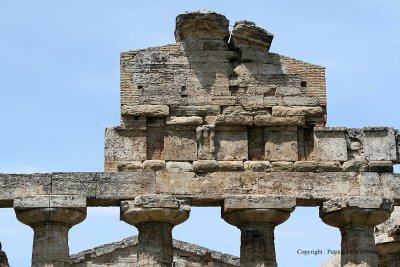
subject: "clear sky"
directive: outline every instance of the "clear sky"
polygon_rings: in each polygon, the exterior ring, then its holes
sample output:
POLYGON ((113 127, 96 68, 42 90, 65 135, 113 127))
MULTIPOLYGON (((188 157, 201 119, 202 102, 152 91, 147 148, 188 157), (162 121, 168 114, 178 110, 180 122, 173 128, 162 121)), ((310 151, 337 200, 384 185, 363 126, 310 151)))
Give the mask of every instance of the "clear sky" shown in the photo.
MULTIPOLYGON (((232 25, 236 20, 248 19, 276 35, 270 51, 327 67, 328 125, 352 127, 375 126, 389 126, 400 128, 399 114, 400 78, 400 2, 396 0, 377 0, 239 1, 227 0, 117 1, 93 0, 45 1, 0 0, 0 172, 19 173, 63 171, 103 171, 103 146, 104 128, 119 125, 119 52, 174 42, 173 29, 176 15, 187 10, 208 9, 225 15, 232 25)), ((319 218, 317 208, 298 208, 287 222, 276 229, 277 254, 279 267, 318 266, 330 255, 306 256, 297 253, 297 249, 338 249, 340 245, 339 231, 322 223, 319 218)), ((174 229, 175 238, 236 255, 239 255, 239 231, 223 221, 217 208, 195 208, 188 221, 174 229)), ((90 208, 85 222, 71 229, 70 246, 72 253, 108 242, 115 241, 136 233, 135 228, 119 221, 119 208, 90 208)), ((0 209, 0 239, 13 267, 29 266, 32 242, 32 229, 16 221, 13 209, 0 209)))

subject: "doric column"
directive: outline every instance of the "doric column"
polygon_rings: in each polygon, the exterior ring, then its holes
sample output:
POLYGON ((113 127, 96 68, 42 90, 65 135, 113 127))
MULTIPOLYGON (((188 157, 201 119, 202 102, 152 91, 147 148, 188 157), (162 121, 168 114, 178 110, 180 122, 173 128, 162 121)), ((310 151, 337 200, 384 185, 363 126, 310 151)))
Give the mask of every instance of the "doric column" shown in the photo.
POLYGON ((81 222, 86 218, 86 201, 84 198, 68 196, 43 196, 37 197, 18 199, 14 201, 14 206, 17 219, 21 222, 31 227, 34 232, 32 256, 32 266, 37 267, 51 266, 58 267, 70 266, 69 261, 68 231, 72 226, 81 222))
POLYGON ((175 198, 169 195, 144 195, 137 197, 133 200, 121 202, 121 219, 127 223, 136 226, 139 232, 138 239, 138 252, 139 266, 157 266, 168 267, 172 266, 173 256, 172 229, 174 226, 183 222, 188 218, 190 210, 190 206, 183 201, 175 198))
POLYGON ((373 232, 374 226, 382 223, 388 219, 393 209, 393 202, 387 199, 378 197, 353 196, 355 197, 334 198, 328 201, 324 202, 320 209, 320 217, 326 224, 340 228, 342 238, 341 245, 341 266, 353 266, 374 267, 378 267, 378 260, 373 232))
POLYGON ((240 263, 242 267, 253 267, 257 266, 268 267, 277 267, 274 240, 274 230, 277 225, 282 223, 288 219, 296 204, 295 198, 284 196, 229 196, 225 198, 222 214, 222 218, 227 222, 239 228, 241 232, 240 263))

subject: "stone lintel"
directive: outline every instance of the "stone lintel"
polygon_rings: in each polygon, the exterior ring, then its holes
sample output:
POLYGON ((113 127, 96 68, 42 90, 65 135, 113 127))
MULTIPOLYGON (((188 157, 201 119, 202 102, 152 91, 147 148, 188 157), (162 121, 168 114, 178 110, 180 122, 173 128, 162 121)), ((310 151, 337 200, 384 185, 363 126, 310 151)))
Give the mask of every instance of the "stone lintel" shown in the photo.
POLYGON ((229 196, 225 197, 224 202, 223 211, 228 212, 246 209, 278 209, 282 210, 291 211, 295 208, 296 204, 296 199, 292 196, 270 195, 249 195, 245 196, 241 195, 237 195, 233 196, 229 196))

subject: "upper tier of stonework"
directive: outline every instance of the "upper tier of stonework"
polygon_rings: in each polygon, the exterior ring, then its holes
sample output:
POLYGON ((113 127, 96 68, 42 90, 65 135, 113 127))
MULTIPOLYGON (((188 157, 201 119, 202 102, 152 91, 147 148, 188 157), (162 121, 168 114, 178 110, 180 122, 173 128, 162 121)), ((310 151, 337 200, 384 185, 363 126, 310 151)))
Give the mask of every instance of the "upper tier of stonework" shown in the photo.
POLYGON ((142 129, 153 122, 152 117, 165 117, 168 124, 183 125, 218 125, 255 126, 259 127, 270 126, 324 126, 326 122, 326 103, 325 68, 273 53, 269 52, 274 35, 257 26, 252 22, 243 20, 235 22, 233 30, 229 32, 229 22, 225 16, 210 11, 198 11, 178 15, 176 19, 175 36, 177 43, 153 48, 125 52, 121 54, 121 123, 123 128, 142 129))

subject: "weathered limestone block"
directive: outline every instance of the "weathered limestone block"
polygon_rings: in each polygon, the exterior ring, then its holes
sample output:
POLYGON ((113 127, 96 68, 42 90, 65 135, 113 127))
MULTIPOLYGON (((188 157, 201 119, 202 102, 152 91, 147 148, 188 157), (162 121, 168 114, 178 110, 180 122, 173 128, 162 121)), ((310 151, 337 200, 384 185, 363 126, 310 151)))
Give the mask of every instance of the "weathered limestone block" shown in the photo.
POLYGON ((238 171, 243 171, 244 169, 243 161, 218 161, 219 171, 223 172, 238 171))
POLYGON ((319 172, 339 172, 343 170, 341 165, 340 162, 336 161, 328 161, 326 162, 318 162, 318 168, 319 172))
POLYGON ((164 139, 164 154, 165 160, 197 160, 197 149, 196 132, 193 130, 167 130, 164 139))
POLYGON ((345 161, 342 166, 343 170, 343 171, 358 172, 364 172, 368 171, 368 162, 366 161, 361 161, 351 160, 349 161, 345 161))
POLYGON ((379 160, 395 161, 397 157, 396 152, 396 143, 394 129, 385 127, 369 127, 363 128, 364 138, 363 142, 364 148, 365 158, 369 161, 381 161, 379 160))
POLYGON ((166 105, 125 105, 121 106, 121 114, 124 115, 140 116, 151 117, 163 117, 169 115, 169 107, 166 105))
POLYGON ((169 116, 171 117, 167 117, 166 124, 169 125, 199 125, 203 124, 203 118, 198 116, 189 116, 183 117, 169 116))
POLYGON ((273 38, 273 34, 268 32, 261 28, 256 26, 254 22, 243 20, 235 22, 234 28, 232 32, 232 40, 235 45, 239 47, 243 50, 246 50, 246 48, 251 48, 263 50, 268 52, 272 42, 273 38))
POLYGON ((288 219, 296 204, 295 198, 286 196, 266 196, 254 195, 252 196, 225 196, 222 216, 225 221, 237 227, 241 230, 241 243, 240 260, 241 266, 249 267, 252 266, 260 266, 277 267, 274 240, 274 232, 275 226, 282 223, 288 219))
POLYGON ((180 162, 168 161, 166 164, 166 171, 175 172, 189 172, 193 171, 193 167, 191 163, 189 162, 180 162))
POLYGON ((250 126, 253 125, 253 116, 249 116, 238 114, 230 114, 228 115, 221 115, 217 116, 215 123, 215 125, 246 125, 250 126))
POLYGON ((369 161, 368 163, 369 171, 372 172, 393 172, 393 165, 392 161, 369 161))
POLYGON ((217 160, 247 160, 248 154, 248 147, 247 132, 245 127, 235 126, 237 127, 223 127, 221 126, 216 128, 215 139, 215 148, 217 160))
POLYGON ((319 117, 323 115, 323 111, 321 107, 301 107, 297 106, 293 107, 281 106, 275 106, 273 107, 272 108, 272 116, 276 117, 297 116, 298 116, 319 117))
POLYGON ((160 195, 144 195, 136 197, 134 200, 124 201, 121 202, 121 220, 137 227, 139 231, 138 240, 138 256, 139 266, 157 266, 168 267, 172 266, 173 255, 172 230, 174 226, 183 222, 188 218, 190 210, 190 206, 185 202, 169 195, 162 194, 160 195))
POLYGON ((194 161, 193 164, 193 171, 196 172, 214 172, 219 170, 218 161, 214 160, 200 160, 198 161, 194 161))
POLYGON ((295 172, 318 172, 319 170, 318 162, 312 161, 296 161, 295 163, 294 161, 293 167, 295 172))
POLYGON ((220 106, 216 105, 203 105, 201 106, 174 106, 170 107, 170 112, 171 116, 216 116, 220 114, 220 106))
POLYGON ((130 116, 126 115, 125 116, 121 116, 121 127, 126 129, 133 130, 139 130, 143 131, 146 130, 147 122, 147 117, 130 116))
POLYGON ((315 128, 314 131, 315 138, 314 142, 315 146, 315 156, 317 161, 347 161, 347 147, 345 135, 346 133, 344 128, 315 128))
POLYGON ((117 166, 117 170, 122 172, 125 171, 140 171, 142 168, 142 162, 140 161, 135 161, 131 162, 119 162, 117 166))
POLYGON ((273 161, 294 161, 298 160, 297 130, 297 127, 266 127, 264 134, 266 142, 265 147, 265 159, 273 161))
POLYGON ((135 131, 119 130, 115 128, 107 128, 105 134, 105 161, 129 161, 146 160, 146 137, 144 132, 140 131, 135 131))
POLYGON ((165 170, 166 166, 166 164, 164 160, 147 160, 143 162, 142 167, 145 170, 158 171, 165 170))
POLYGON ((177 16, 176 19, 175 38, 177 42, 181 42, 188 38, 189 39, 218 39, 222 40, 229 37, 229 28, 228 30, 229 21, 222 15, 212 12, 204 10, 184 13, 177 16))
POLYGON ((81 222, 86 218, 86 199, 83 200, 81 197, 63 196, 44 196, 42 197, 32 197, 24 199, 20 199, 14 203, 16 216, 19 221, 31 227, 34 232, 32 256, 32 266, 69 266, 68 231, 72 226, 81 222), (32 206, 45 206, 33 209, 32 206), (47 199, 47 208, 45 203, 44 203, 47 199))
POLYGON ((292 172, 294 168, 294 166, 293 162, 285 161, 274 161, 276 162, 271 162, 271 171, 276 172, 292 172))
POLYGON ((271 165, 269 161, 245 161, 244 164, 244 168, 246 171, 259 172, 266 172, 271 171, 271 165))
POLYGON ((197 127, 196 130, 196 134, 198 145, 198 159, 203 160, 210 160, 215 159, 215 126, 213 125, 203 125, 205 126, 197 127))
POLYGON ((320 216, 323 221, 328 224, 335 227, 339 227, 342 234, 341 251, 346 253, 341 254, 341 266, 363 266, 372 267, 378 266, 378 261, 373 232, 375 226, 389 219, 390 215, 393 210, 393 202, 387 199, 379 197, 366 197, 354 196, 343 198, 335 198, 328 201, 324 202, 320 209, 320 216))
POLYGON ((297 116, 277 117, 273 117, 270 115, 258 115, 254 116, 254 125, 257 126, 304 126, 305 124, 305 118, 302 116, 297 116))
POLYGON ((282 105, 291 106, 317 106, 319 105, 319 101, 318 98, 314 97, 306 96, 287 96, 283 97, 282 105))

